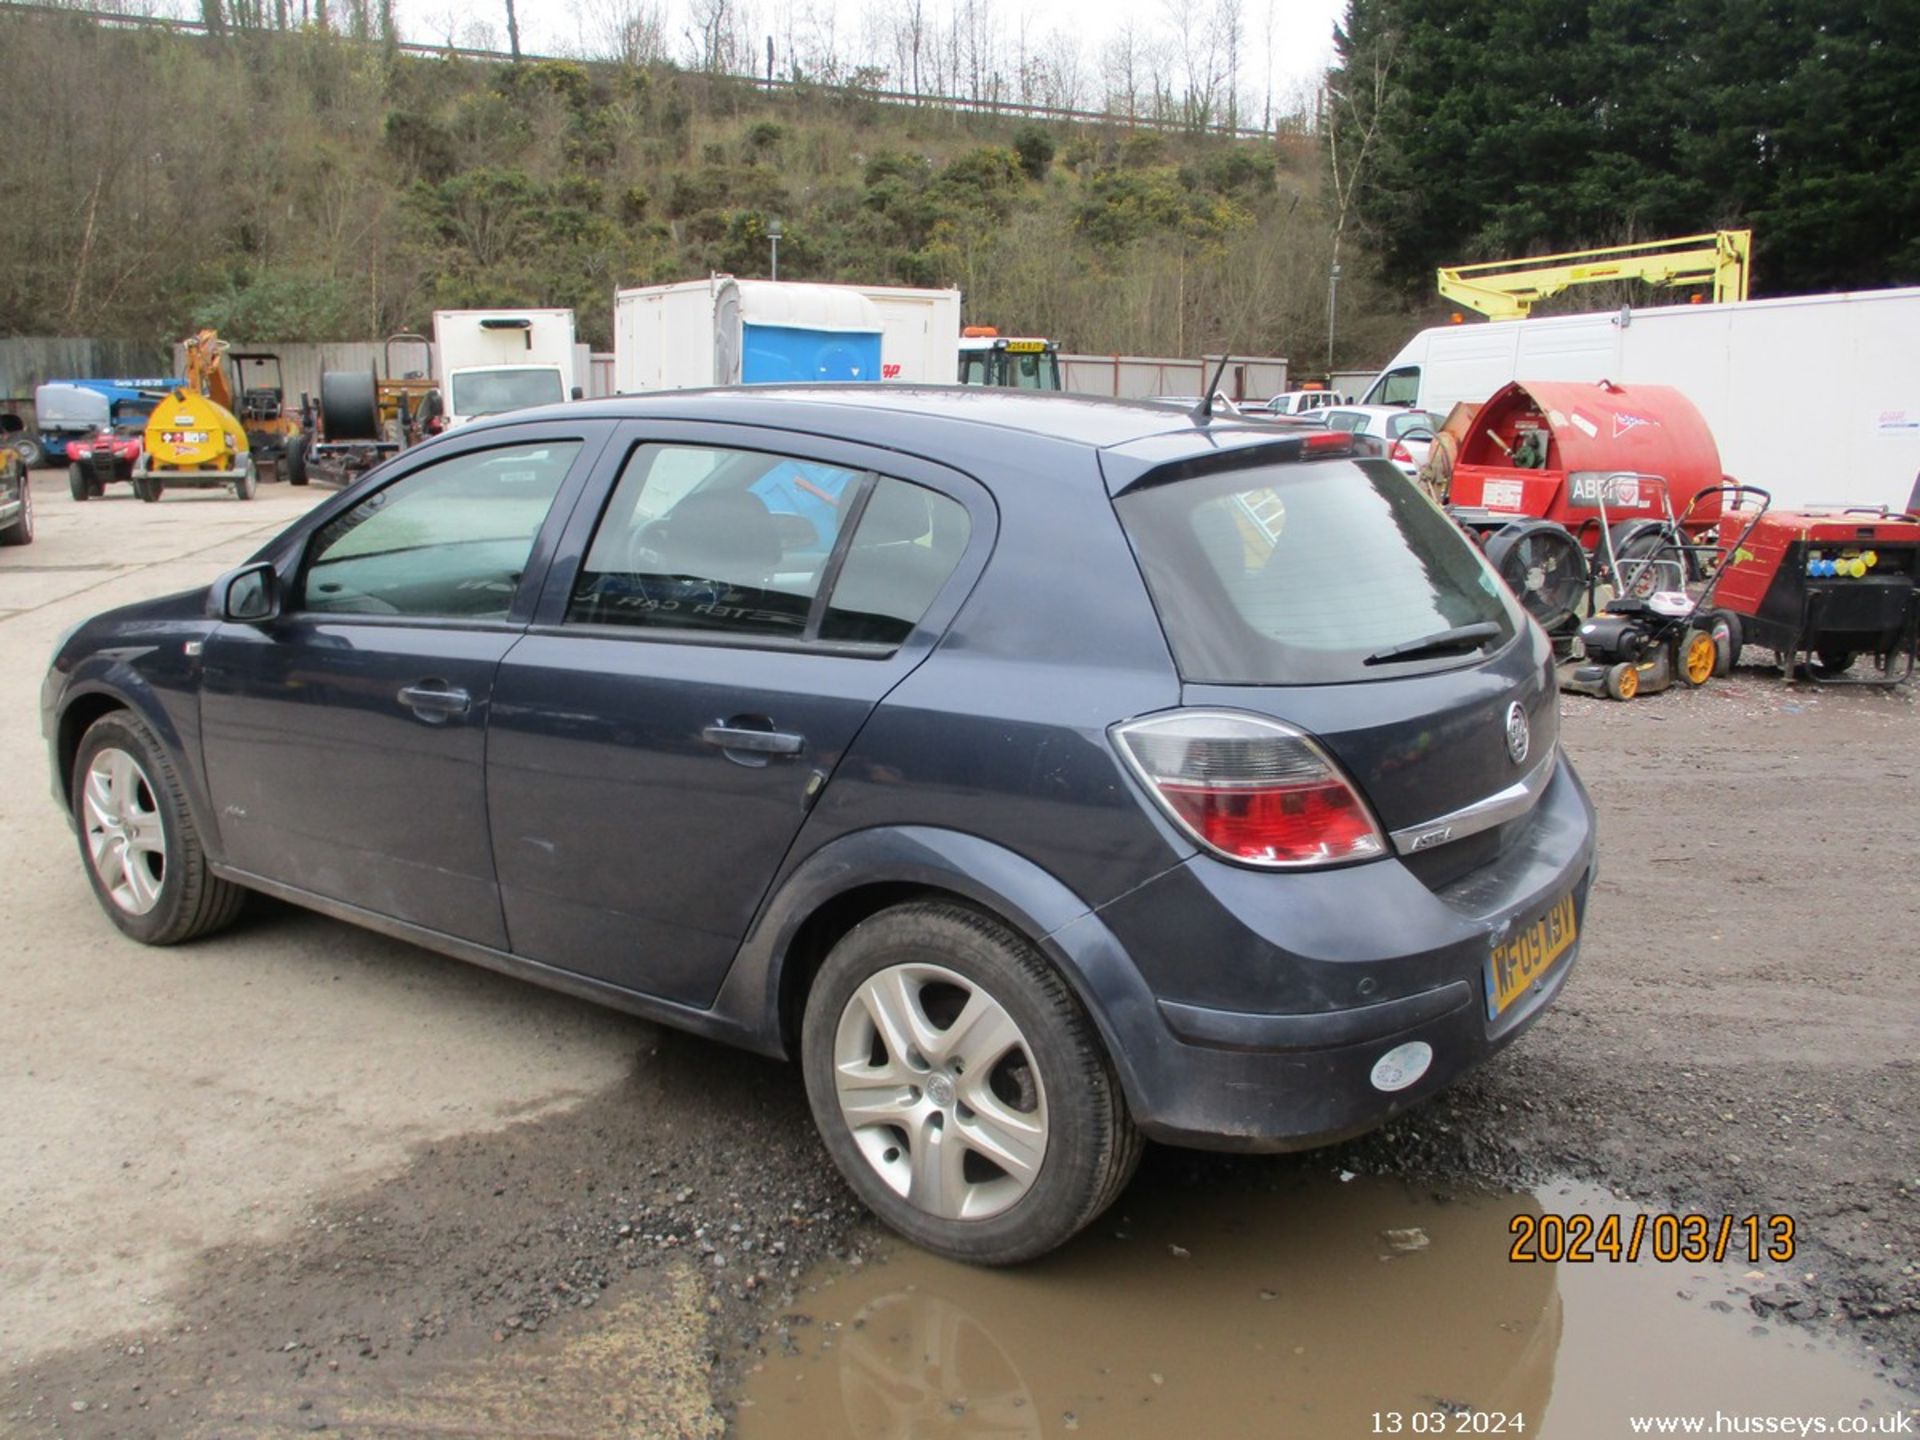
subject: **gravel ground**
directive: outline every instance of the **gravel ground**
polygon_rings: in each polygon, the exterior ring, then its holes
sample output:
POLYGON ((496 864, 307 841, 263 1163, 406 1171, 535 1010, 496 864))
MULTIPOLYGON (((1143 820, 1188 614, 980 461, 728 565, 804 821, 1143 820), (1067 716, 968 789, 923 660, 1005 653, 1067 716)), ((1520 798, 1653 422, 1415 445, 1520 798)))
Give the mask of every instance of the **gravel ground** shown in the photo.
MULTIPOLYGON (((7 967, 0 1100, 19 1126, 0 1200, 16 1252, 0 1261, 0 1429, 10 1434, 522 1433, 708 1435, 722 1429, 741 1365, 776 1336, 795 1280, 823 1258, 862 1264, 879 1240, 814 1141, 795 1072, 270 904, 217 943, 160 958, 120 942, 96 914, 43 786, 24 702, 57 626, 106 603, 201 580, 253 544, 245 535, 68 586, 50 565, 111 525, 151 524, 154 512, 76 519, 46 495, 35 576, 0 565, 0 652, 11 658, 4 755, 25 781, 4 796, 11 873, 24 876, 28 935, 7 967)), ((1697 1211, 1793 1215, 1801 1248, 1791 1283, 1752 1302, 1765 1318, 1848 1335, 1911 1387, 1920 1359, 1920 969, 1913 956, 1916 708, 1909 693, 1791 689, 1756 671, 1707 688, 1619 705, 1568 697, 1565 736, 1601 809, 1603 856, 1581 963, 1556 1009, 1496 1062, 1437 1102, 1338 1152, 1268 1161, 1153 1153, 1137 1185, 1188 1185, 1307 1165, 1502 1187, 1573 1174, 1635 1200, 1697 1211)))

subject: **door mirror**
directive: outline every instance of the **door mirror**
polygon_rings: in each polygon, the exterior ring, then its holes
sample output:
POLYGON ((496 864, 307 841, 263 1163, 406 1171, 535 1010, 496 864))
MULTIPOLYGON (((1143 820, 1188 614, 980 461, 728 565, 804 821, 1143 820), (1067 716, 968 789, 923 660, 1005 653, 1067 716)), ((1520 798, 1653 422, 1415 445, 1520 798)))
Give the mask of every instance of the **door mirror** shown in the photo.
POLYGON ((281 606, 281 589, 278 575, 272 564, 261 562, 229 573, 214 582, 209 595, 209 613, 224 621, 245 624, 262 624, 278 617, 281 606))
POLYGON ((585 393, 583 387, 576 385, 571 387, 570 398, 575 401, 583 400, 585 393))

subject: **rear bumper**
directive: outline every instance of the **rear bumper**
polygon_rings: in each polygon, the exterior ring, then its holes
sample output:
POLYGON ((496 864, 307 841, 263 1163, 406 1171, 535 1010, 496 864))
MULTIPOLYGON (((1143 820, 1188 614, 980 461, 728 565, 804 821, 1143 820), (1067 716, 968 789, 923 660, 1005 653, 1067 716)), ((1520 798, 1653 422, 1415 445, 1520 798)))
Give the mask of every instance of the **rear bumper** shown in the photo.
POLYGON ((1564 759, 1538 806, 1507 835, 1500 857, 1449 886, 1429 890, 1394 860, 1311 876, 1276 877, 1197 859, 1103 909, 1101 917, 1137 959, 1142 944, 1165 944, 1174 932, 1198 973, 1203 953, 1226 954, 1245 981, 1245 1001, 1236 1003, 1216 964, 1203 998, 1173 998, 1164 979, 1156 986, 1155 1023, 1133 1026, 1127 1040, 1128 1093, 1137 1124, 1156 1140, 1200 1148, 1279 1151, 1311 1148, 1363 1133, 1439 1091, 1523 1033, 1551 1004, 1578 961, 1578 940, 1496 1016, 1489 1002, 1488 957, 1496 944, 1530 926, 1569 893, 1582 928, 1594 870, 1593 808, 1564 759), (1179 930, 1144 923, 1156 907, 1174 912, 1179 930))

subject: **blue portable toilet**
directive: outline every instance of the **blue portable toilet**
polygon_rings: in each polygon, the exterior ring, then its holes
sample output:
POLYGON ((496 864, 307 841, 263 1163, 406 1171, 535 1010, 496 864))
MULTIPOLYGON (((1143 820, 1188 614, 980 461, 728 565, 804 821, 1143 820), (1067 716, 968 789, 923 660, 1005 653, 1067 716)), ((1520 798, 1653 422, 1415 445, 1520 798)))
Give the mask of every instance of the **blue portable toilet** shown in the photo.
POLYGON ((867 296, 846 287, 727 279, 719 283, 715 297, 715 383, 742 384, 832 381, 878 382, 882 375, 883 318, 879 306, 867 296))

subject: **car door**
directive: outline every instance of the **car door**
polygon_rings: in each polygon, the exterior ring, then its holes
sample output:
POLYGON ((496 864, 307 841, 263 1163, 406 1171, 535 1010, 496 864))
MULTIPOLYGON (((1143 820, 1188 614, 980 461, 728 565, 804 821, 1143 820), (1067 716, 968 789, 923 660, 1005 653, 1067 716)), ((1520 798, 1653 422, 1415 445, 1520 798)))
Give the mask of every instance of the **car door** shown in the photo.
POLYGON ((977 485, 936 465, 774 430, 652 422, 631 429, 603 460, 604 476, 570 522, 533 626, 504 660, 496 684, 488 748, 488 806, 510 944, 515 954, 684 1004, 710 1003, 764 892, 811 806, 875 705, 926 655, 983 562, 994 524, 991 503, 977 485))
POLYGON ((564 508, 612 427, 607 422, 566 427, 506 427, 436 449, 368 494, 324 513, 283 561, 283 613, 262 625, 224 623, 204 642, 201 710, 204 764, 228 865, 248 875, 496 948, 505 947, 485 809, 485 727, 498 663, 525 628, 564 508))

